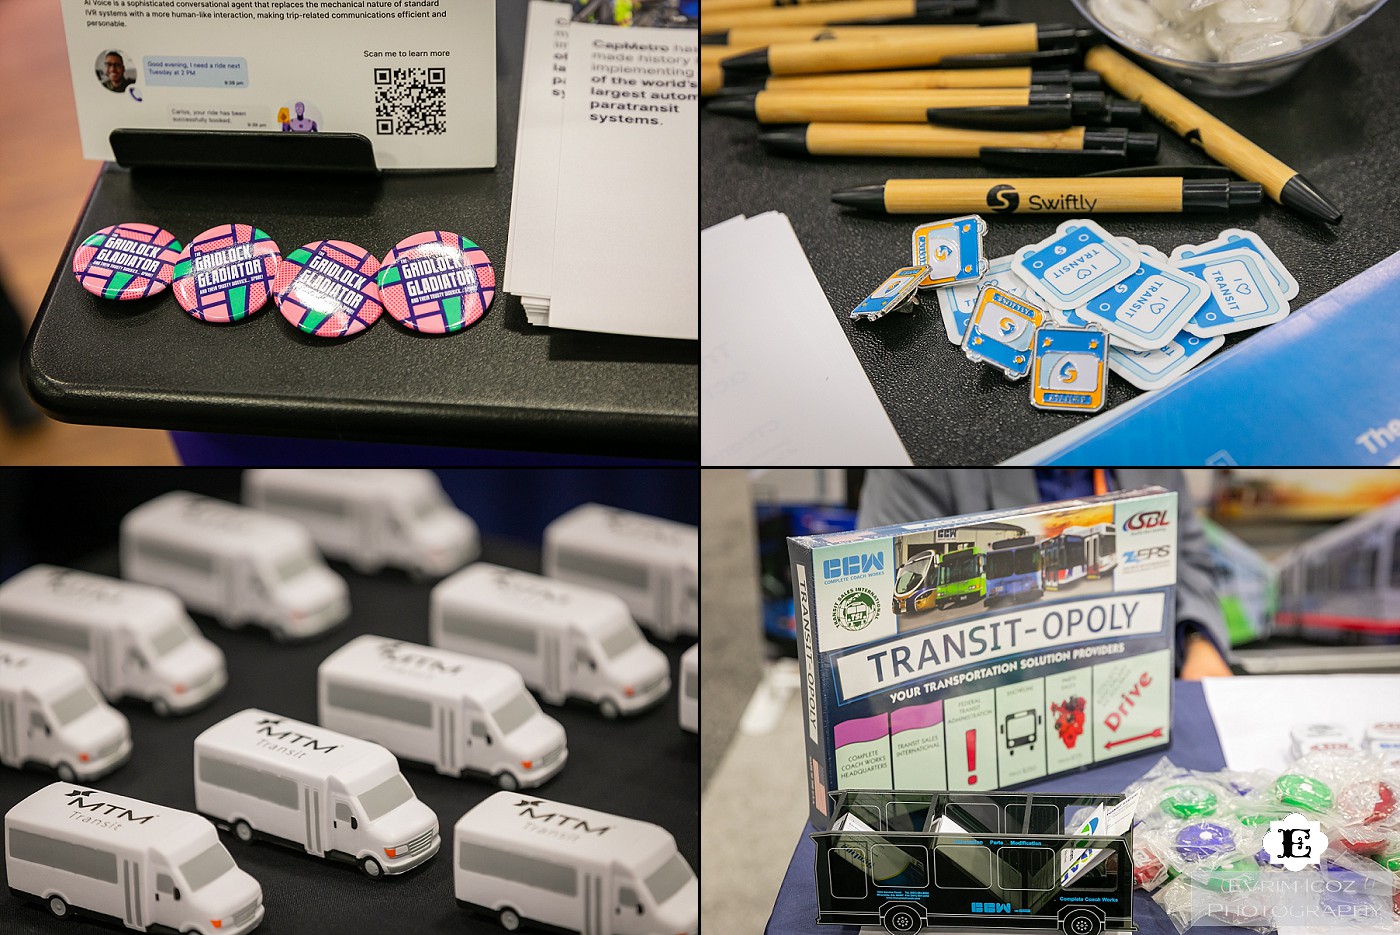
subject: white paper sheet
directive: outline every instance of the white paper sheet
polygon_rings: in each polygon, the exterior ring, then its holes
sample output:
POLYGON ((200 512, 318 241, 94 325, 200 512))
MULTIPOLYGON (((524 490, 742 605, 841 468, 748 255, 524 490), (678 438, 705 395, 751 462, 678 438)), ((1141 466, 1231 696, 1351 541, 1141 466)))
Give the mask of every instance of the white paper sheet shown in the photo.
POLYGON ((705 230, 701 236, 701 304, 705 318, 701 336, 701 458, 706 465, 787 465, 825 463, 847 459, 869 464, 911 464, 910 460, 820 286, 786 216, 771 212, 749 219, 732 219, 705 230))
POLYGON ((573 23, 570 29, 549 317, 551 327, 687 339, 698 337, 698 311, 696 304, 698 213, 698 41, 697 30, 629 28, 573 23))
POLYGON ((1312 723, 1333 723, 1349 727, 1359 739, 1370 722, 1400 719, 1400 675, 1345 674, 1297 676, 1254 676, 1203 680, 1204 694, 1214 721, 1227 768, 1242 770, 1266 769, 1280 771, 1291 761, 1291 730, 1296 726, 1312 723))

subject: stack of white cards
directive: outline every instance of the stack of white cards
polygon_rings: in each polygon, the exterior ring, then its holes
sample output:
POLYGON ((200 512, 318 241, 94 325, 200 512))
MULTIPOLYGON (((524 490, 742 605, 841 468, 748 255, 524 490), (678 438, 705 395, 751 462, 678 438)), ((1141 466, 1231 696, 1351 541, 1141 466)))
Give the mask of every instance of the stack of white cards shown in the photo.
POLYGON ((531 324, 558 328, 694 340, 698 335, 695 258, 698 247, 698 35, 694 29, 628 28, 570 22, 570 4, 532 0, 528 18, 510 226, 504 278, 505 290, 520 297, 531 324))

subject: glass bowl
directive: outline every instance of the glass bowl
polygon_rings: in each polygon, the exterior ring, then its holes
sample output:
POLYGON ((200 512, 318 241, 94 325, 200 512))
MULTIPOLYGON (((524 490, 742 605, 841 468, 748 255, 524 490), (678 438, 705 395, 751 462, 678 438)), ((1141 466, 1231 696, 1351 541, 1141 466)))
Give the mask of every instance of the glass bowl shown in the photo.
POLYGON ((1183 90, 1210 96, 1244 96, 1268 90, 1287 80, 1318 52, 1338 41, 1360 26, 1385 5, 1386 0, 1381 0, 1346 24, 1328 35, 1316 39, 1296 51, 1272 57, 1237 63, 1184 61, 1153 53, 1142 48, 1139 40, 1121 35, 1108 27, 1090 11, 1087 0, 1071 0, 1076 10, 1098 30, 1145 62, 1149 68, 1165 80, 1183 90))

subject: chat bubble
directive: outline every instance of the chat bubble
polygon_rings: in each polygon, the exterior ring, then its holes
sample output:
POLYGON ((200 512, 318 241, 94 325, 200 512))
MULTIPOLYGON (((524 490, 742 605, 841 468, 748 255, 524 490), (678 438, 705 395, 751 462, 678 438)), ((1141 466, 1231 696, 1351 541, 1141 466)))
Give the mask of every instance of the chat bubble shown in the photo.
POLYGON ((143 60, 146 85, 153 86, 223 88, 244 88, 248 86, 248 71, 246 58, 237 57, 200 56, 146 56, 143 60))

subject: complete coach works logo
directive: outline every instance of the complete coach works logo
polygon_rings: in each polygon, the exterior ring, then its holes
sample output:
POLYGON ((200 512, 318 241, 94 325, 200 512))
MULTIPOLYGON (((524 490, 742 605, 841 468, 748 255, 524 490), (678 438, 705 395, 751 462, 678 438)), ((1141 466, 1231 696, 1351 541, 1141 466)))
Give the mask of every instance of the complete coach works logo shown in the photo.
POLYGON ((832 619, 837 626, 847 630, 856 631, 864 629, 877 619, 879 614, 879 602, 874 592, 865 588, 853 588, 843 593, 837 600, 833 608, 832 619))

